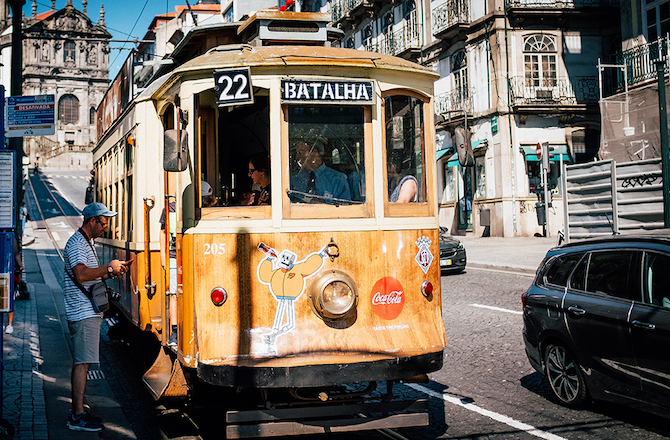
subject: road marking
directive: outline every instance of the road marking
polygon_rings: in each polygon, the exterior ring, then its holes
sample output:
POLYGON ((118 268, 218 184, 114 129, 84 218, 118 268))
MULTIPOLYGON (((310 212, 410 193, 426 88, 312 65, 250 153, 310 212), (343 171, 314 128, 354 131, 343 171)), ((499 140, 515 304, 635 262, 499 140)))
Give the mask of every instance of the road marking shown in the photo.
POLYGON ((480 267, 469 265, 468 270, 472 269, 482 271, 486 271, 499 273, 510 274, 529 277, 535 277, 535 273, 529 273, 516 270, 509 268, 502 268, 498 269, 492 268, 480 267))
POLYGON ((470 306, 475 307, 477 307, 491 310, 504 312, 516 314, 523 314, 523 312, 521 311, 507 309, 491 306, 476 304, 470 304, 470 306))
POLYGON ((465 402, 461 399, 436 392, 419 384, 414 384, 410 383, 405 385, 434 398, 441 399, 445 401, 480 414, 524 432, 548 440, 567 440, 564 438, 556 435, 536 428, 532 426, 503 415, 481 408, 474 404, 465 402))
POLYGON ((57 232, 53 231, 52 232, 52 236, 54 241, 60 241, 60 238, 57 232))

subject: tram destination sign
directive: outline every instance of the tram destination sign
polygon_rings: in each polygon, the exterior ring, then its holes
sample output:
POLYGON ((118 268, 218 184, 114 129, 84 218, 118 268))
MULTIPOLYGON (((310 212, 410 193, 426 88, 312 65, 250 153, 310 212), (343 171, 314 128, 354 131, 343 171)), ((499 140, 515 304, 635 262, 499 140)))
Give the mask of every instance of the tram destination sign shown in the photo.
POLYGON ((44 135, 51 135, 55 134, 55 95, 50 94, 46 95, 24 96, 11 96, 7 98, 6 107, 6 137, 18 137, 44 135))
POLYGON ((232 105, 253 104, 253 90, 252 92, 249 68, 244 69, 233 69, 214 71, 216 102, 219 107, 232 105))
POLYGON ((308 80, 285 79, 281 81, 281 96, 282 102, 336 103, 345 104, 372 104, 374 97, 374 85, 372 81, 358 81, 308 80))

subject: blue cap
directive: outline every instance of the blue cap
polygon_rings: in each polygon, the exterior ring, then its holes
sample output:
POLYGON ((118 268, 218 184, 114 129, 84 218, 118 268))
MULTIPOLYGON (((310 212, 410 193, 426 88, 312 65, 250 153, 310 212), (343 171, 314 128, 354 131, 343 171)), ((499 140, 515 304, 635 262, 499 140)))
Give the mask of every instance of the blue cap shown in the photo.
POLYGON ((95 217, 101 216, 110 217, 118 215, 116 212, 108 210, 105 205, 101 203, 95 202, 97 203, 92 203, 86 206, 82 212, 84 220, 95 217))

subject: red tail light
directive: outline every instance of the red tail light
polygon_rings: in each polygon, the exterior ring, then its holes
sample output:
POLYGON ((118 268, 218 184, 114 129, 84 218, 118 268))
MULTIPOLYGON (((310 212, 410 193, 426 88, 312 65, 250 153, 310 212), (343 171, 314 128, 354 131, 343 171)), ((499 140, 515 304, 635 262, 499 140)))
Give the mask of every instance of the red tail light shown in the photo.
POLYGON ((426 280, 422 283, 421 288, 421 290, 424 296, 428 297, 429 296, 433 293, 433 287, 432 283, 426 280))
POLYGON ((226 302, 227 298, 227 293, 224 288, 219 287, 215 287, 211 292, 211 299, 215 306, 220 306, 226 302))
POLYGON ((525 310, 526 305, 527 301, 528 292, 524 292, 521 297, 522 306, 522 310, 525 310))

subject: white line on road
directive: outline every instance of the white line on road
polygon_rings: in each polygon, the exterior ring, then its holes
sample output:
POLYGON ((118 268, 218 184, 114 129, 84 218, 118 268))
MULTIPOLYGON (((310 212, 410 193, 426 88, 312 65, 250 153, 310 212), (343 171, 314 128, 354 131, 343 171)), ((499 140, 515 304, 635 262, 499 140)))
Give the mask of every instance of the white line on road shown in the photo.
POLYGON ((464 402, 460 399, 436 392, 419 384, 414 384, 410 383, 405 385, 430 396, 464 408, 480 414, 524 432, 548 440, 567 440, 564 438, 556 435, 536 428, 532 426, 503 415, 479 407, 471 403, 464 402))
POLYGON ((53 231, 52 232, 52 236, 54 241, 60 241, 60 238, 57 232, 53 231))
POLYGON ((523 311, 511 310, 497 307, 484 305, 476 304, 470 304, 470 306, 475 307, 483 308, 492 310, 510 313, 517 314, 523 314, 523 311))

